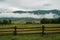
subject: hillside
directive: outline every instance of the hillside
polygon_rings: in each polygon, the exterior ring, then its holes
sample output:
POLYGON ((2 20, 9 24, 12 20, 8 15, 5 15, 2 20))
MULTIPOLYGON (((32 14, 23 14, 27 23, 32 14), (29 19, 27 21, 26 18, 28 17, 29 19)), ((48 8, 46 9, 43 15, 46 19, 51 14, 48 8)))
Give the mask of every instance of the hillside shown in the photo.
POLYGON ((46 14, 51 13, 60 15, 60 10, 53 9, 55 10, 40 10, 28 11, 23 11, 19 10, 17 11, 13 11, 13 13, 30 13, 39 14, 37 15, 42 14, 46 14))

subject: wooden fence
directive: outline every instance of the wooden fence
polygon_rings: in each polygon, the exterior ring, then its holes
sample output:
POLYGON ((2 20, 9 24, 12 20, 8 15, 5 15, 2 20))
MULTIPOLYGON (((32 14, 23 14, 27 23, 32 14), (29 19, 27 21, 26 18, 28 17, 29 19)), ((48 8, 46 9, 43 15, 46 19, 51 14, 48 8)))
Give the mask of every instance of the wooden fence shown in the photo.
POLYGON ((10 34, 10 33, 14 35, 21 34, 26 34, 30 33, 28 34, 33 33, 40 33, 45 34, 43 33, 47 33, 51 32, 49 33, 54 32, 60 32, 60 27, 47 27, 41 26, 43 27, 37 27, 25 28, 17 28, 17 26, 16 26, 12 28, 0 28, 0 34, 10 34))

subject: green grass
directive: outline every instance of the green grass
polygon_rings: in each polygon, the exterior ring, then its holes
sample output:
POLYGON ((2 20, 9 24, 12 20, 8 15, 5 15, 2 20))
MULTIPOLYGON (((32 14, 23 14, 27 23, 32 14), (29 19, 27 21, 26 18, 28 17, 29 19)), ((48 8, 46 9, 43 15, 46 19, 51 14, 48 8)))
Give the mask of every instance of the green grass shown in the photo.
MULTIPOLYGON (((23 28, 32 27, 41 27, 43 25, 41 24, 12 24, 8 25, 0 25, 0 29, 2 27, 3 28, 7 28, 16 26, 19 27, 25 27, 23 28)), ((47 27, 60 27, 60 24, 44 24, 46 28, 47 27)))
MULTIPOLYGON (((42 37, 42 35, 40 34, 28 34, 30 35, 26 34, 28 35, 18 35, 16 36, 12 35, 0 36, 0 40, 60 40, 60 34, 47 34, 42 37)), ((26 24, 22 22, 22 23, 18 21, 19 22, 13 22, 12 24, 6 25, 0 25, 0 28, 10 28, 16 26, 19 28, 23 28, 21 27, 25 28, 36 27, 41 27, 43 25, 41 24, 26 24)), ((60 27, 60 24, 44 24, 46 28, 47 27, 60 27)))
POLYGON ((0 40, 60 40, 60 34, 47 34, 43 36, 40 34, 30 34, 26 35, 19 35, 15 36, 11 35, 5 36, 0 36, 0 40))
MULTIPOLYGON (((7 28, 14 27, 14 26, 27 28, 30 27, 41 27, 43 25, 41 24, 26 24, 26 21, 12 21, 12 24, 2 25, 0 25, 0 28, 7 28)), ((44 24, 46 28, 47 27, 60 27, 60 24, 44 24)))

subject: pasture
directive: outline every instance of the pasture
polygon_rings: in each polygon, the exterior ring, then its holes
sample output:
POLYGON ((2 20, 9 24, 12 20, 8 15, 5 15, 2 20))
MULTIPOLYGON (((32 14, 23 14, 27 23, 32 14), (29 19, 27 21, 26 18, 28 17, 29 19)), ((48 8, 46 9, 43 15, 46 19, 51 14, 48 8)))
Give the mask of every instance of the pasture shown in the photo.
MULTIPOLYGON (((35 27, 41 27, 43 25, 41 24, 26 24, 26 21, 12 21, 12 24, 8 24, 4 25, 5 24, 0 24, 0 28, 10 28, 16 26, 20 28, 24 28, 35 27)), ((47 27, 60 27, 60 24, 44 24, 46 28, 47 27)), ((38 20, 38 22, 39 22, 39 21, 38 20)))
POLYGON ((60 40, 60 34, 46 34, 43 36, 40 35, 42 34, 29 34, 25 35, 20 35, 14 36, 12 35, 0 36, 0 40, 60 40))
POLYGON ((48 32, 48 33, 46 33, 43 37, 41 33, 41 27, 42 27, 42 24, 26 24, 24 21, 13 21, 12 24, 0 25, 0 28, 6 28, 6 29, 0 29, 1 32, 0 33, 1 36, 0 36, 0 40, 60 40, 60 34, 58 32, 60 32, 60 28, 59 27, 60 27, 60 24, 44 24, 45 27, 46 27, 45 29, 45 32, 48 32), (13 29, 15 25, 18 29, 17 30, 18 35, 15 36, 13 34, 14 29, 13 29), (7 34, 7 35, 3 35, 3 34, 7 34), (47 27, 49 27, 47 28, 47 27), (52 27, 50 28, 50 27, 52 27), (52 31, 52 30, 54 30, 52 31), (49 32, 49 31, 51 31, 49 32), (54 32, 55 31, 55 33, 54 32), (48 29, 49 28, 49 29, 48 29), (4 31, 5 31, 5 32, 4 31), (1 34, 2 34, 2 35, 1 34))

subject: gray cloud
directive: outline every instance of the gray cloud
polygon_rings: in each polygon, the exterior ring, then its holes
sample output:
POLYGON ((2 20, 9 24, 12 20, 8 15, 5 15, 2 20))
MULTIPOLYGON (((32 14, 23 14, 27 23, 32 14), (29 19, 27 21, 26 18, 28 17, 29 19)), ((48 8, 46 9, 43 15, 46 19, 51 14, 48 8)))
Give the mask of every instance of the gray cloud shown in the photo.
POLYGON ((4 1, 6 0, 0 0, 0 2, 4 1))
MULTIPOLYGON (((5 0, 5 2, 3 2, 10 5, 9 9, 11 7, 13 7, 14 9, 17 8, 15 9, 27 10, 32 10, 45 9, 60 9, 60 0, 5 0)), ((6 6, 8 6, 7 4, 6 6)), ((4 5, 5 5, 6 4, 4 4, 4 5)))
MULTIPOLYGON (((13 10, 25 10, 23 11, 30 10, 40 10, 38 9, 42 10, 41 9, 47 10, 54 9, 60 9, 60 0, 0 0, 0 9, 4 9, 13 10)), ((28 13, 24 14, 25 13, 21 14, 16 13, 18 14, 12 13, 2 13, 1 12, 0 17, 17 17, 15 18, 27 17, 38 18, 53 18, 55 17, 53 16, 58 17, 58 15, 51 13, 43 15, 37 15, 28 13), (42 16, 43 16, 44 17, 42 17, 42 16)))
POLYGON ((51 4, 45 4, 42 6, 51 6, 51 4))

